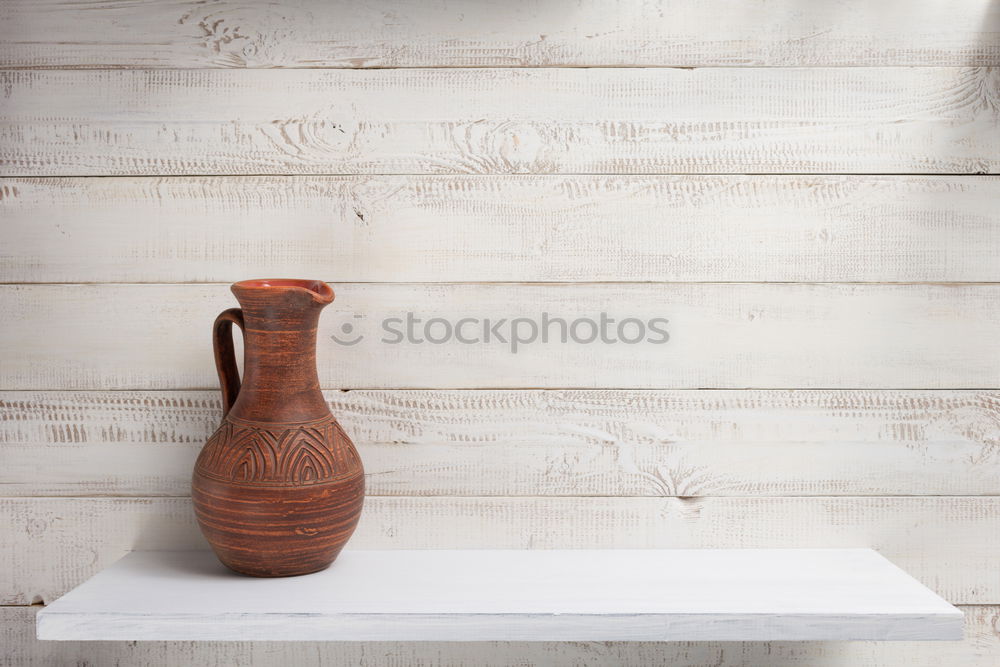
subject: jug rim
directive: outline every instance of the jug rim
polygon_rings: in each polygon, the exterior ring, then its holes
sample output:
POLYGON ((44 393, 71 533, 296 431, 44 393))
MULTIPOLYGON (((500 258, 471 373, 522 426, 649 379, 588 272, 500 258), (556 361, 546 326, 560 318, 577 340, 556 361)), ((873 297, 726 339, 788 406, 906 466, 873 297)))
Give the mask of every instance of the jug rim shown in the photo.
POLYGON ((239 281, 232 284, 231 288, 234 292, 238 289, 245 290, 302 290, 307 292, 319 303, 331 303, 334 299, 334 290, 322 280, 302 279, 272 278, 274 279, 251 279, 239 281))

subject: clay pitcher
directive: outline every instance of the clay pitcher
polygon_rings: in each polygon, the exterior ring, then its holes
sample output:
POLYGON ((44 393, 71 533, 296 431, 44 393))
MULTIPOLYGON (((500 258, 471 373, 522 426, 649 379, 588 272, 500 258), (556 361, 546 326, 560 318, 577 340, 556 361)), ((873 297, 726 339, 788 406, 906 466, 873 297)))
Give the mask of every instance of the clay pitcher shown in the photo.
POLYGON ((354 446, 330 412, 319 387, 315 355, 318 321, 322 309, 334 300, 333 290, 321 280, 279 280, 238 281, 231 288, 242 308, 226 309, 215 321, 213 335, 216 362, 222 390, 224 417, 221 425, 205 445, 196 462, 193 479, 193 499, 199 527, 223 564, 240 573, 262 577, 301 575, 325 569, 334 561, 356 527, 363 504, 364 478, 361 461, 354 446), (232 324, 242 328, 245 346, 243 382, 239 378, 232 337, 232 324))

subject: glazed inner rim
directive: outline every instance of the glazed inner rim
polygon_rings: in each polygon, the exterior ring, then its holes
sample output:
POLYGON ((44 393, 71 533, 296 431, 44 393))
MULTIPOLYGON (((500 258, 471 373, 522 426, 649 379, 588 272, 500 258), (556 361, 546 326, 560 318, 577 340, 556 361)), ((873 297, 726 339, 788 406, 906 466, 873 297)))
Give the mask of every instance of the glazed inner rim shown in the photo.
POLYGON ((320 298, 325 299, 332 297, 333 293, 332 288, 324 282, 319 280, 295 279, 256 279, 252 280, 240 281, 236 285, 243 288, 257 289, 262 288, 298 288, 308 290, 320 298))

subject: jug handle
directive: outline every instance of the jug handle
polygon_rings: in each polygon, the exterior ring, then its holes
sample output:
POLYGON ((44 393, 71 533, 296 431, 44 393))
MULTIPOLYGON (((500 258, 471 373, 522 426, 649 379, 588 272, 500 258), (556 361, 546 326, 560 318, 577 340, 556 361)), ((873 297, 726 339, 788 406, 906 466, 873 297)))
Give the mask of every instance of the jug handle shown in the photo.
POLYGON ((213 345, 216 364, 221 387, 223 410, 223 417, 229 412, 235 402, 241 386, 241 381, 236 361, 234 345, 232 334, 232 325, 236 324, 241 330, 245 338, 243 311, 239 308, 231 308, 220 313, 213 324, 213 345))

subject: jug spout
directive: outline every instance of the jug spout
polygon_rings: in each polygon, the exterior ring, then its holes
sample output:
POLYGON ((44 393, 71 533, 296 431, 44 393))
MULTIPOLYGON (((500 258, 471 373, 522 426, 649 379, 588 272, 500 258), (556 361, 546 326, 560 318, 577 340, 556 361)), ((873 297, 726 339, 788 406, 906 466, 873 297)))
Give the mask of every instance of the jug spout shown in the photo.
POLYGON ((331 287, 323 281, 300 279, 256 279, 236 282, 230 288, 246 310, 246 305, 286 304, 298 301, 304 306, 310 302, 320 308, 334 301, 334 293, 331 287))

